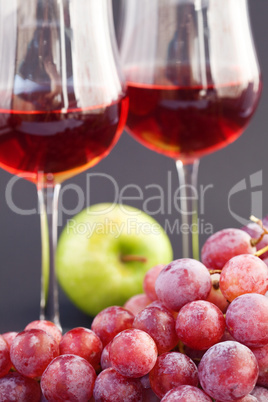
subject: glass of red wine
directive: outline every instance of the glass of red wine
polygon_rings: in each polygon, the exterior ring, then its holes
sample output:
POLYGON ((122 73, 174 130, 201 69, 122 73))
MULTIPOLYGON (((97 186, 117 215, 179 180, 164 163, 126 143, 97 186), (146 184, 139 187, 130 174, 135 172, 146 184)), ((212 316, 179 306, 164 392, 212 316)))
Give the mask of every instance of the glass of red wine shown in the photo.
POLYGON ((37 186, 40 206, 42 251, 41 319, 48 319, 60 325, 54 257, 57 241, 57 221, 58 199, 61 183, 65 180, 93 166, 108 154, 117 141, 124 127, 128 108, 125 83, 120 67, 112 16, 111 0, 81 0, 77 1, 65 0, 0 0, 0 53, 1 57, 0 78, 0 166, 7 171, 34 182, 37 186))
POLYGON ((148 148, 174 159, 177 167, 180 183, 182 250, 183 257, 199 258, 198 233, 198 213, 197 171, 200 157, 217 150, 235 141, 242 133, 249 122, 256 108, 261 93, 260 73, 252 38, 247 5, 247 0, 225 0, 224 2, 212 0, 123 0, 119 20, 117 33, 122 63, 128 86, 128 93, 130 102, 127 123, 127 131, 148 148))

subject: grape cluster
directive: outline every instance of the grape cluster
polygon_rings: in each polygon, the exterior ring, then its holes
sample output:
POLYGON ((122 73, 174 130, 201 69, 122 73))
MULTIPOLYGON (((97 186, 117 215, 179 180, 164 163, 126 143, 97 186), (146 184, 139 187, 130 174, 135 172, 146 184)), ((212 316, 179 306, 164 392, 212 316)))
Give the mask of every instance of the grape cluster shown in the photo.
MULTIPOLYGON (((230 401, 245 402, 268 402, 268 267, 264 256, 254 255, 259 241, 250 237, 252 225, 247 229, 225 229, 214 234, 205 243, 202 250, 202 262, 191 259, 178 259, 165 266, 159 265, 148 271, 144 279, 144 294, 134 296, 122 307, 113 305, 99 313, 92 322, 91 329, 79 327, 62 334, 55 324, 47 321, 33 321, 21 333, 9 332, 0 335, 0 402, 9 401, 26 402, 30 401, 125 402, 226 402, 230 401)), ((268 235, 254 229, 262 244, 266 244, 268 235)))

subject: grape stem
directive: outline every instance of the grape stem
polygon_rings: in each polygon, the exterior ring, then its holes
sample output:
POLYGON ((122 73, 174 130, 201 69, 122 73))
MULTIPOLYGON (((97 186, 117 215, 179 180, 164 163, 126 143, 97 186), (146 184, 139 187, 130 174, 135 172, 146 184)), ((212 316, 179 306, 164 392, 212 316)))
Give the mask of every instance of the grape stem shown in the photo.
POLYGON ((120 258, 121 262, 140 262, 145 263, 149 260, 146 257, 137 255, 122 255, 120 258))
POLYGON ((217 273, 221 274, 222 270, 209 270, 210 275, 216 274, 217 273))
POLYGON ((265 246, 265 247, 257 251, 254 255, 258 257, 259 257, 266 252, 268 252, 268 246, 265 246))
MULTIPOLYGON (((251 240, 251 244, 254 248, 258 243, 260 243, 265 235, 268 234, 268 233, 267 229, 263 226, 263 221, 258 218, 252 215, 251 214, 250 219, 251 221, 259 225, 263 231, 263 232, 260 236, 260 237, 256 239, 252 238, 251 240)), ((261 252, 260 256, 261 255, 268 250, 264 250, 266 251, 261 252)), ((262 249, 258 251, 258 253, 263 250, 264 249, 262 249)), ((255 255, 259 256, 257 253, 255 255)))

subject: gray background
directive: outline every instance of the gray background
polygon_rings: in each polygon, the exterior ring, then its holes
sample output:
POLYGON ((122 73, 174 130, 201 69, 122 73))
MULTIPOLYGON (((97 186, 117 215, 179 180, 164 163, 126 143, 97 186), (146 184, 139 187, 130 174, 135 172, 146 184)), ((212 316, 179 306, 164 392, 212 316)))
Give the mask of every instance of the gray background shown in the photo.
MULTIPOLYGON (((252 191, 262 200, 264 215, 268 213, 268 155, 267 151, 268 109, 268 54, 267 41, 268 33, 267 26, 268 0, 249 0, 253 31, 262 72, 264 84, 262 98, 255 116, 244 133, 235 143, 224 149, 205 157, 201 161, 199 173, 199 185, 212 185, 205 198, 205 210, 200 217, 202 221, 212 225, 214 231, 227 227, 240 227, 239 223, 228 210, 228 195, 233 186, 245 179, 248 188, 233 196, 231 202, 232 211, 246 218, 253 212, 251 206, 252 191), (258 187, 250 190, 250 176, 259 171, 263 173, 262 182, 258 187)), ((39 215, 23 216, 13 213, 6 202, 5 193, 6 187, 12 176, 1 169, 0 177, 0 332, 22 329, 29 321, 37 319, 39 314, 40 272, 40 260, 39 215)), ((142 146, 124 133, 116 147, 109 156, 92 169, 91 173, 109 173, 117 182, 121 190, 128 183, 139 185, 148 196, 153 194, 145 191, 145 186, 154 183, 166 189, 167 175, 171 175, 173 192, 178 186, 178 181, 174 161, 151 151, 142 146)), ((89 325, 90 319, 73 306, 60 291, 60 300, 61 320, 64 327, 89 325)), ((28 209, 37 207, 37 198, 35 186, 21 179, 16 185, 13 198, 19 207, 28 209)), ((114 200, 114 193, 110 181, 102 179, 91 182, 91 204, 114 200)), ((63 198, 65 208, 70 209, 76 207, 77 199, 74 192, 66 191, 63 198)), ((64 183, 63 188, 69 184, 75 184, 86 191, 86 172, 64 183)), ((168 218, 171 222, 179 217, 174 207, 171 214, 159 214, 155 217, 162 225, 168 218)), ((181 250, 179 235, 174 234, 170 236, 173 245, 175 258, 179 258, 181 250)), ((142 209, 142 201, 130 203, 142 209)), ((207 236, 201 235, 201 245, 207 236)), ((68 218, 64 215, 64 225, 68 218)))

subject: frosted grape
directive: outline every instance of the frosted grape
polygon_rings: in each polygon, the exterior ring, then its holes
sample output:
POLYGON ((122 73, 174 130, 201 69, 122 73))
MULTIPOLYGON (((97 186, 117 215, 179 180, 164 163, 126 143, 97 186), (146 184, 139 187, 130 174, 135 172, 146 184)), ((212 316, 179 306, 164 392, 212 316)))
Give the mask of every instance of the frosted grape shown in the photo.
POLYGON ((228 228, 219 231, 215 233, 207 239, 202 249, 201 254, 201 259, 203 263, 209 268, 214 269, 222 269, 225 264, 233 257, 237 255, 244 254, 253 254, 256 252, 256 248, 251 245, 251 238, 249 234, 242 230, 233 228, 228 228))
POLYGON ((256 386, 250 394, 256 397, 258 402, 267 402, 268 400, 268 389, 267 389, 263 387, 256 386))
POLYGON ((208 396, 203 392, 203 391, 196 387, 187 385, 183 385, 181 386, 175 387, 175 388, 171 390, 162 398, 161 402, 210 402, 213 400, 208 396))
POLYGON ((211 276, 212 285, 211 290, 206 300, 214 304, 224 313, 225 313, 229 305, 228 301, 226 299, 222 293, 219 283, 220 281, 220 274, 218 273, 212 273, 211 276))
POLYGON ((17 332, 12 331, 8 332, 2 334, 3 337, 7 342, 9 346, 10 347, 14 339, 18 334, 18 332, 17 332))
POLYGON ((94 368, 96 370, 99 368, 101 356, 103 348, 102 343, 100 339, 92 330, 82 327, 74 328, 63 335, 62 339, 59 346, 60 348, 60 354, 73 354, 82 357, 88 361, 94 368))
POLYGON ((130 329, 121 332, 114 338, 111 344, 109 356, 113 367, 123 376, 136 378, 141 377, 149 373, 154 366, 157 359, 157 348, 153 338, 145 332, 138 329, 130 329))
POLYGON ((147 307, 139 313, 138 313, 134 320, 133 324, 133 328, 137 328, 146 332, 152 337, 156 344, 159 354, 169 351, 175 347, 178 342, 178 338, 175 327, 175 322, 174 318, 170 312, 163 310, 157 307, 147 307))
POLYGON ((238 297, 230 304, 226 314, 226 325, 231 335, 238 341, 250 347, 261 347, 268 344, 268 298, 263 295, 251 293, 253 294, 245 294, 238 297))
POLYGON ((225 320, 222 312, 216 306, 209 302, 200 300, 200 301, 191 302, 184 306, 180 311, 176 320, 176 331, 180 340, 189 347, 198 350, 203 350, 207 349, 216 343, 219 342, 223 335, 225 330, 225 320))
POLYGON ((62 333, 60 329, 57 326, 57 325, 50 321, 46 320, 37 320, 30 322, 25 328, 25 330, 34 329, 41 329, 47 332, 52 336, 53 336, 58 343, 60 342, 62 337, 62 333))
MULTIPOLYGON (((242 398, 236 399, 235 402, 258 402, 257 398, 255 398, 252 394, 251 396, 250 394, 242 398)), ((227 402, 229 401, 216 400, 214 401, 217 402, 227 402)))
POLYGON ((129 311, 135 316, 142 310, 152 302, 148 297, 146 294, 139 294, 133 296, 129 299, 128 299, 124 305, 124 308, 129 311))
POLYGON ((91 364, 87 361, 79 356, 71 355, 61 355, 53 360, 49 365, 43 374, 41 380, 41 388, 45 398, 49 401, 61 401, 84 402, 88 402, 92 396, 96 375, 95 371, 91 364))
POLYGON ((129 311, 121 307, 117 306, 113 306, 105 309, 100 312, 94 319, 92 323, 91 328, 98 336, 102 342, 103 346, 105 346, 120 332, 128 328, 132 328, 132 324, 134 320, 134 315, 129 311))
MULTIPOLYGON (((254 222, 250 222, 245 226, 241 228, 243 230, 249 234, 252 239, 259 239, 263 232, 263 230, 260 225, 254 222)), ((266 234, 265 234, 260 242, 257 243, 256 246, 257 251, 267 246, 268 244, 268 235, 266 234)), ((266 252, 259 257, 262 259, 264 259, 268 257, 268 252, 266 252)), ((264 223, 268 224, 267 218, 268 217, 264 218, 263 223, 264 223)), ((264 226, 267 231, 267 227, 264 226)))
POLYGON ((257 382, 257 384, 266 387, 268 387, 268 345, 265 346, 260 348, 251 348, 251 349, 255 356, 257 360, 259 368, 259 374, 257 382))
POLYGON ((170 310, 179 311, 181 307, 182 307, 189 302, 201 299, 206 300, 211 289, 211 280, 209 272, 203 264, 193 259, 184 258, 184 259, 175 260, 165 267, 160 273, 156 281, 155 286, 156 293, 160 301, 162 301, 170 310))
POLYGON ((148 271, 147 272, 145 275, 143 282, 143 287, 144 291, 150 300, 154 301, 157 300, 157 296, 155 290, 155 283, 157 278, 159 274, 165 266, 164 264, 160 264, 156 266, 155 266, 148 271))
POLYGON ((223 267, 220 277, 220 288, 225 298, 230 302, 231 302, 237 297, 243 294, 250 293, 254 293, 265 294, 268 289, 268 266, 260 258, 249 254, 241 254, 243 255, 236 256, 229 260, 223 267))
POLYGON ((17 335, 11 345, 10 352, 11 361, 18 372, 28 377, 35 378, 39 378, 42 374, 48 365, 55 357, 59 355, 59 346, 57 341, 50 335, 46 332, 40 329, 31 329, 20 333, 17 335))
POLYGON ((152 389, 159 398, 161 398, 169 391, 175 387, 182 385, 187 385, 198 386, 198 375, 197 368, 194 362, 187 356, 181 353, 177 352, 169 352, 163 354, 159 356, 155 365, 149 375, 151 387, 152 389))
POLYGON ((127 378, 118 373, 114 368, 108 368, 101 372, 98 376, 95 383, 93 394, 95 402, 100 402, 104 401, 115 402, 121 401, 128 402, 142 402, 142 386, 139 380, 134 378, 127 378))
POLYGON ((39 383, 33 379, 28 378, 17 372, 13 372, 8 374, 0 379, 0 401, 3 402, 39 402, 41 397, 41 392, 39 383))
POLYGON ((100 363, 101 367, 102 370, 106 369, 112 366, 112 364, 110 360, 110 351, 111 341, 105 346, 102 352, 101 359, 100 363))
POLYGON ((230 401, 244 397, 252 391, 257 381, 258 375, 258 366, 256 358, 249 348, 237 342, 231 341, 226 341, 213 346, 204 354, 198 367, 199 380, 204 391, 211 397, 219 400, 230 401))
POLYGON ((10 358, 10 355, 9 346, 7 342, 4 338, 4 337, 0 335, 0 378, 7 374, 9 371, 12 365, 10 358))

